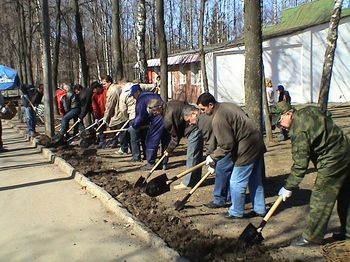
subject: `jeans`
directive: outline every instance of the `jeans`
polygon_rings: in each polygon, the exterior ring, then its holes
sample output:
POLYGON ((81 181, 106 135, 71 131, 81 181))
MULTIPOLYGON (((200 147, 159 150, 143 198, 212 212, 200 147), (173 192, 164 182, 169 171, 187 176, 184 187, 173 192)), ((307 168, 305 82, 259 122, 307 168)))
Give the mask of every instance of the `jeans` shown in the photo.
POLYGON ((261 214, 266 214, 265 204, 264 189, 262 184, 263 160, 263 155, 259 155, 252 163, 242 166, 234 166, 231 176, 230 183, 230 189, 232 204, 228 211, 230 215, 239 217, 243 217, 245 205, 245 194, 248 185, 249 187, 250 196, 252 203, 253 209, 256 213, 261 214))
MULTIPOLYGON (((120 147, 121 149, 124 153, 128 153, 129 142, 130 138, 129 137, 129 133, 127 132, 121 131, 117 137, 115 132, 115 138, 114 136, 113 140, 116 140, 116 144, 118 142, 120 143, 120 147)), ((126 122, 124 122, 110 128, 112 130, 114 130, 121 129, 125 123, 126 122)), ((127 125, 124 128, 128 129, 128 125, 127 125)))
MULTIPOLYGON (((186 168, 190 168, 198 164, 202 161, 203 153, 203 140, 201 131, 197 128, 194 128, 188 136, 188 144, 187 153, 186 168)), ((194 185, 198 183, 201 178, 202 169, 198 167, 198 169, 186 175, 181 183, 189 187, 193 187, 194 185)))
POLYGON ((225 205, 226 201, 230 200, 229 199, 229 189, 231 174, 234 166, 231 152, 224 157, 217 161, 215 168, 215 180, 213 194, 213 202, 218 205, 225 205))
POLYGON ((150 118, 150 126, 147 133, 145 140, 146 150, 146 157, 148 164, 154 165, 159 145, 162 138, 163 133, 164 129, 164 125, 162 116, 158 115, 159 116, 154 116, 150 118))
MULTIPOLYGON (((69 122, 72 119, 74 119, 74 124, 78 119, 78 117, 80 113, 80 108, 73 108, 64 115, 62 119, 62 123, 61 127, 60 134, 61 135, 63 136, 66 132, 68 130, 69 122)), ((77 134, 79 129, 79 125, 77 124, 74 128, 74 134, 77 134)))
POLYGON ((140 144, 141 144, 144 154, 144 158, 145 156, 145 146, 143 137, 145 137, 146 130, 140 130, 132 128, 132 123, 133 125, 134 120, 130 120, 129 125, 130 126, 128 130, 129 131, 130 139, 130 143, 132 156, 132 160, 139 161, 141 160, 141 155, 140 144))
POLYGON ((26 124, 28 133, 33 133, 35 132, 36 122, 36 116, 34 110, 33 111, 32 107, 24 107, 25 112, 26 124))

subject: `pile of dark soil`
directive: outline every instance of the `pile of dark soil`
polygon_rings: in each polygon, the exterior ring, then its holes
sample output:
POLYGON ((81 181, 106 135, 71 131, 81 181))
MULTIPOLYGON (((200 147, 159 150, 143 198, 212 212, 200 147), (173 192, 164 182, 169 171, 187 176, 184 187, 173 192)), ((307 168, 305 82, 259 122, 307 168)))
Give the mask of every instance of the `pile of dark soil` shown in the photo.
POLYGON ((60 156, 86 176, 93 182, 102 187, 115 198, 131 213, 158 235, 172 248, 178 251, 180 255, 187 258, 192 261, 271 261, 273 260, 264 246, 255 246, 247 250, 242 250, 238 247, 236 239, 223 238, 222 236, 201 232, 193 227, 192 222, 184 218, 179 217, 174 209, 170 209, 158 202, 156 198, 152 198, 147 195, 139 188, 135 188, 127 181, 118 179, 118 172, 114 170, 105 170, 100 159, 96 155, 96 150, 92 149, 78 149, 70 147, 59 147, 57 153, 60 156))

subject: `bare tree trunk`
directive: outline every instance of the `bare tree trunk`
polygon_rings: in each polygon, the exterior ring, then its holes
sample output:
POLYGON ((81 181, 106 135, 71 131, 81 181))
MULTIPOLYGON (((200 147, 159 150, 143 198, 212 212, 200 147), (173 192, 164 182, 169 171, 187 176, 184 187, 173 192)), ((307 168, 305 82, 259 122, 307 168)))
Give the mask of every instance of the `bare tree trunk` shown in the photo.
POLYGON ((263 75, 262 82, 262 99, 265 124, 266 138, 266 143, 268 144, 272 142, 273 141, 272 130, 271 126, 272 127, 269 114, 269 109, 268 105, 266 89, 265 80, 265 75, 264 66, 262 63, 262 77, 263 75))
POLYGON ((330 86, 331 82, 332 72, 337 41, 338 35, 338 27, 341 15, 342 0, 336 0, 335 3, 332 15, 329 26, 327 41, 328 45, 325 54, 322 76, 320 86, 320 91, 319 96, 318 103, 321 108, 326 109, 328 104, 330 86))
POLYGON ((82 77, 82 85, 87 88, 89 81, 89 76, 86 53, 81 23, 79 5, 79 0, 74 0, 74 13, 75 19, 76 33, 79 50, 80 57, 80 61, 82 77))
POLYGON ((272 22, 273 24, 277 24, 277 0, 273 0, 273 17, 272 22))
POLYGON ((45 97, 44 95, 45 117, 45 131, 48 136, 53 138, 54 132, 54 125, 53 102, 52 82, 51 67, 51 63, 50 40, 50 30, 49 26, 50 24, 49 17, 48 4, 48 0, 42 0, 42 23, 43 43, 44 51, 43 55, 44 67, 43 69, 44 71, 43 75, 44 79, 44 91, 45 97))
POLYGON ((262 129, 262 123, 261 119, 262 107, 262 57, 262 43, 261 20, 261 0, 244 0, 244 30, 245 52, 245 70, 244 75, 245 97, 245 103, 248 115, 256 124, 260 131, 262 129))
POLYGON ((156 33, 156 7, 155 0, 151 0, 151 9, 152 17, 151 15, 152 27, 152 31, 153 31, 151 35, 152 35, 151 48, 151 57, 153 58, 157 56, 158 50, 157 52, 157 48, 156 33))
POLYGON ((199 31, 199 49, 201 60, 201 69, 203 86, 204 92, 209 92, 207 76, 205 58, 205 53, 203 45, 203 41, 204 19, 204 14, 205 10, 206 0, 201 0, 200 5, 200 12, 199 31))
POLYGON ((112 0, 112 43, 113 65, 113 75, 115 76, 116 80, 117 81, 118 81, 122 80, 124 76, 122 60, 121 42, 120 23, 120 15, 119 0, 112 0))
POLYGON ((158 38, 160 54, 160 73, 161 81, 160 94, 164 102, 168 102, 168 91, 167 87, 168 83, 168 77, 167 56, 168 56, 167 51, 167 44, 165 32, 164 27, 164 4, 163 0, 157 0, 157 20, 158 38))
POLYGON ((137 62, 139 71, 138 74, 138 80, 143 83, 147 83, 147 64, 145 50, 145 42, 146 20, 146 13, 145 0, 138 0, 138 7, 137 28, 137 62))
MULTIPOLYGON (((58 74, 59 54, 61 37, 61 0, 56 0, 56 29, 55 27, 56 35, 55 40, 53 53, 52 72, 52 86, 54 92, 57 88, 58 74)), ((54 112, 58 112, 56 103, 53 103, 54 107, 54 112)))

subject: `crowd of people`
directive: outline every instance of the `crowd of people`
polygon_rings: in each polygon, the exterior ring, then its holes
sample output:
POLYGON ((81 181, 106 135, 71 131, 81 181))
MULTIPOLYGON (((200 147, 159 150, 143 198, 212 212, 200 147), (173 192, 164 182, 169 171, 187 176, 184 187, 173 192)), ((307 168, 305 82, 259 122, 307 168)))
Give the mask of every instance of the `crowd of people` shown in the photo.
MULTIPOLYGON (((66 138, 70 120, 74 121, 75 134, 84 129, 84 118, 90 112, 94 118, 95 128, 99 130, 96 143, 98 148, 104 148, 107 144, 107 132, 112 133, 110 147, 116 148, 116 154, 121 155, 131 154, 130 162, 140 162, 145 159, 148 163, 140 168, 145 171, 152 170, 160 153, 163 157, 161 168, 166 171, 169 159, 183 137, 187 137, 186 167, 191 168, 204 160, 209 173, 216 175, 211 201, 204 205, 211 209, 229 207, 224 218, 232 220, 266 216, 265 195, 263 181, 264 173, 264 154, 266 150, 262 134, 254 123, 241 108, 233 103, 217 101, 211 93, 204 93, 199 96, 196 105, 174 100, 165 103, 159 95, 158 81, 154 89, 146 92, 139 84, 122 81, 117 84, 113 83, 112 78, 107 75, 101 81, 94 81, 89 88, 83 88, 79 85, 63 85, 63 92, 57 92, 58 111, 63 115, 58 141, 66 138), (253 211, 245 213, 246 194, 248 188, 253 211)), ((290 197, 305 175, 308 167, 309 161, 313 162, 318 171, 317 178, 310 200, 310 212, 307 225, 302 236, 292 241, 293 246, 308 246, 322 244, 332 210, 336 201, 341 227, 340 233, 333 235, 336 240, 350 239, 350 172, 350 140, 333 121, 329 112, 313 105, 297 110, 292 107, 289 93, 280 84, 276 90, 279 96, 275 96, 271 80, 266 80, 267 96, 272 124, 280 128, 283 140, 291 138, 293 162, 290 175, 278 193, 285 201, 290 197)), ((27 126, 29 134, 35 133, 35 121, 33 115, 33 110, 42 97, 42 88, 33 89, 23 89, 27 120, 27 126)), ((202 170, 199 168, 183 178, 180 184, 173 187, 177 190, 188 189, 195 186, 201 178, 202 170)), ((0 110, 3 103, 0 95, 0 110)), ((0 150, 2 144, 0 131, 0 150)))

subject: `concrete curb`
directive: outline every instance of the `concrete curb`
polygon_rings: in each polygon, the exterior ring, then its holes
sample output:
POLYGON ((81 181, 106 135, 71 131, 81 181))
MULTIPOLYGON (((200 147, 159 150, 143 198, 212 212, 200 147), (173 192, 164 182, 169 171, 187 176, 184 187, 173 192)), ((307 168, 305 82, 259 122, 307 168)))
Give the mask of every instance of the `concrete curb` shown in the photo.
POLYGON ((144 242, 149 244, 150 247, 158 249, 165 261, 189 261, 186 259, 181 257, 178 252, 171 248, 158 236, 147 228, 122 206, 122 204, 115 199, 106 191, 92 182, 63 159, 57 156, 50 150, 41 145, 39 145, 37 140, 28 136, 25 132, 16 126, 9 122, 6 123, 13 128, 16 128, 18 132, 26 138, 33 146, 37 147, 44 157, 51 161, 53 164, 57 165, 60 170, 72 177, 78 183, 83 187, 94 197, 98 198, 104 206, 120 220, 127 224, 133 232, 136 235, 144 242))

